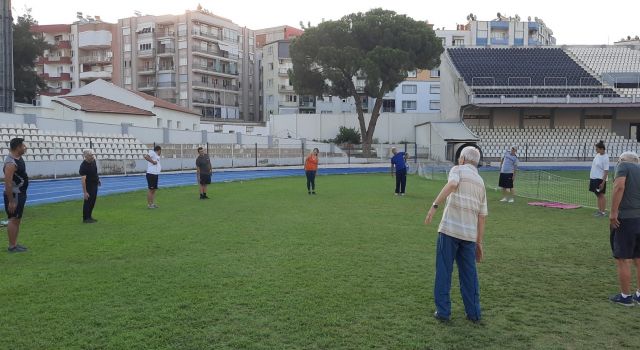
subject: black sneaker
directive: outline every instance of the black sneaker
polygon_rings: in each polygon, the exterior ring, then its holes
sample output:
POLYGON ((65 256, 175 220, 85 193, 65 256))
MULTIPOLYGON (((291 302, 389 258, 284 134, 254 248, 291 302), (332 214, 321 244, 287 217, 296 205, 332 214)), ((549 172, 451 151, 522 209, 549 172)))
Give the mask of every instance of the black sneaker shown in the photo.
POLYGON ((88 219, 83 220, 83 223, 88 224, 95 223, 98 221, 92 218, 90 218, 88 219))
POLYGON ((634 301, 632 296, 630 295, 625 298, 620 293, 609 297, 609 300, 612 302, 620 305, 629 307, 634 306, 634 301))
POLYGON ((444 323, 450 321, 450 318, 439 315, 437 311, 435 313, 434 311, 433 317, 437 320, 444 323))
POLYGON ((469 321, 475 324, 480 324, 482 319, 478 318, 471 317, 467 315, 466 318, 469 321))
POLYGON ((204 194, 202 198, 205 199, 210 199, 210 197, 208 197, 205 193, 205 196, 204 194))
POLYGON ((316 195, 316 192, 314 191, 311 192, 312 195, 316 195))
POLYGON ((11 253, 15 253, 26 252, 28 249, 26 247, 19 245, 17 245, 13 247, 8 247, 8 252, 11 253))
POLYGON ((201 193, 199 197, 200 200, 204 199, 204 197, 201 193))
POLYGON ((308 194, 311 195, 311 193, 312 192, 308 191, 308 194))

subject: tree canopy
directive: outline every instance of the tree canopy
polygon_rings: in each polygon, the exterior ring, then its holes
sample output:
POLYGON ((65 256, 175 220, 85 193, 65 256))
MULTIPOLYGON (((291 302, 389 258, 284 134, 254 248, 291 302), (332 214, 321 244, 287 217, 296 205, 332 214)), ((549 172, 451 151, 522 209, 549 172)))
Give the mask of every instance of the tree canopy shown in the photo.
POLYGON ((290 50, 293 66, 290 78, 296 92, 301 95, 352 97, 356 100, 356 105, 361 132, 365 147, 370 145, 385 94, 393 90, 406 79, 410 71, 436 68, 440 63, 440 56, 443 51, 442 43, 430 26, 425 21, 417 21, 405 15, 400 15, 395 12, 378 8, 364 13, 353 13, 335 21, 327 21, 306 29, 302 36, 293 40, 290 50), (368 128, 365 124, 364 113, 358 97, 365 95, 376 99, 368 128), (364 88, 356 87, 355 79, 364 81, 364 88))
POLYGON ((38 56, 42 56, 45 50, 51 47, 42 37, 35 37, 31 31, 32 25, 37 25, 37 21, 31 16, 31 10, 27 9, 24 15, 17 17, 17 21, 13 25, 13 52, 14 74, 15 100, 18 102, 30 103, 36 96, 37 92, 47 87, 46 86, 35 70, 35 61, 38 56))

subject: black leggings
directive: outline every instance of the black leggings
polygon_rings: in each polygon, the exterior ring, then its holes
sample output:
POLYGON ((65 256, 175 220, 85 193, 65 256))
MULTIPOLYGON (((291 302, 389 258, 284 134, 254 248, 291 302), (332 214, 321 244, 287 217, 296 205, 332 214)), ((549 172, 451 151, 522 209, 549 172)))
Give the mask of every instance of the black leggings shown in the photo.
POLYGON ((306 176, 307 180, 307 187, 308 191, 312 191, 311 190, 315 191, 315 181, 316 171, 314 170, 312 171, 305 171, 306 176))

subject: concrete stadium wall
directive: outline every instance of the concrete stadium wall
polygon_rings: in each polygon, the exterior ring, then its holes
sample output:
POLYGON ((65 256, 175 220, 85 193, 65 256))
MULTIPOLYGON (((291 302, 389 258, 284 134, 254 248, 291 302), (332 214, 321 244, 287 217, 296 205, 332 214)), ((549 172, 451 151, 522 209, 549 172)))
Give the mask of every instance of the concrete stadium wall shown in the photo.
MULTIPOLYGON (((270 128, 270 134, 276 137, 285 138, 289 136, 296 138, 303 138, 309 140, 326 140, 335 138, 341 126, 360 130, 357 114, 353 113, 344 113, 342 114, 305 114, 283 115, 272 115, 268 124, 270 128)), ((431 121, 439 121, 441 116, 437 113, 424 114, 414 113, 382 113, 378 119, 374 135, 380 143, 395 143, 404 141, 415 142, 415 125, 431 121)), ((370 119, 370 113, 364 117, 367 127, 370 119)))

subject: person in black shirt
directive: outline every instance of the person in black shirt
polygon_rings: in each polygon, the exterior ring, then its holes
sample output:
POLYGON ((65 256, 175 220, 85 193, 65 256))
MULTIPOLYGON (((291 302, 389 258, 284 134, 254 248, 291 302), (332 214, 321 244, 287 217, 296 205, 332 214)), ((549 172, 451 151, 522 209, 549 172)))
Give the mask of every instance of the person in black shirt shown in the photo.
POLYGON ((196 160, 196 170, 197 180, 199 184, 200 192, 200 199, 209 199, 206 192, 207 190, 207 185, 211 183, 212 167, 209 155, 204 151, 203 147, 198 147, 198 156, 196 160))
POLYGON ((22 157, 26 152, 27 148, 22 138, 13 138, 10 142, 10 151, 9 155, 5 157, 3 168, 5 189, 3 194, 5 210, 9 220, 7 227, 8 237, 9 243, 8 252, 13 253, 22 252, 26 252, 27 248, 17 243, 20 224, 27 198, 27 191, 29 180, 26 170, 26 166, 22 157))
POLYGON ((96 202, 98 192, 98 188, 101 184, 98 174, 96 162, 94 154, 92 150, 83 150, 84 161, 80 165, 79 173, 81 176, 81 181, 82 185, 84 202, 83 207, 83 223, 93 223, 98 222, 91 216, 96 202))

